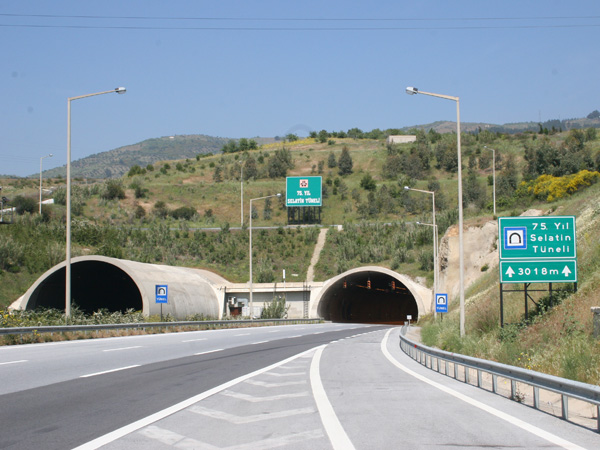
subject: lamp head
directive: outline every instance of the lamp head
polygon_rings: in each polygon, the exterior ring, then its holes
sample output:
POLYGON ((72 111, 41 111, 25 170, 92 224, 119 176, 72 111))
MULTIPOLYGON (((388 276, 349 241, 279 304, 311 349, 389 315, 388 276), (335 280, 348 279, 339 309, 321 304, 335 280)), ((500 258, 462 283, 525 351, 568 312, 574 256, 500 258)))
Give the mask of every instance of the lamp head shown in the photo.
POLYGON ((421 222, 420 221, 416 221, 416 224, 421 225, 421 222))
POLYGON ((49 154, 48 157, 53 157, 53 154, 49 154))
POLYGON ((404 186, 404 189, 408 191, 408 190, 412 189, 408 186, 404 186))
POLYGON ((124 94, 126 92, 126 88, 124 87, 119 87, 115 89, 115 92, 119 94, 124 94))
POLYGON ((281 197, 283 195, 281 193, 277 193, 276 195, 277 197, 281 197))
POLYGON ((409 95, 413 95, 418 94, 418 89, 414 87, 407 87, 406 89, 406 93, 409 95))

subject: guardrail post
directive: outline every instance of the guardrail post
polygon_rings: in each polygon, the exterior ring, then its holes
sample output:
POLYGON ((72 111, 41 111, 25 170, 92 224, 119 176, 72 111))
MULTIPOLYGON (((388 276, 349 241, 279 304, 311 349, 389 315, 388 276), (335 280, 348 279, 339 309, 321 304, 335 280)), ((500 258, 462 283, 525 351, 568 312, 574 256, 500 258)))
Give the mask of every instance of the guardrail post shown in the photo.
POLYGON ((457 381, 458 379, 458 365, 455 361, 454 363, 454 377, 457 381))
POLYGON ((481 370, 477 370, 477 387, 481 388, 482 386, 482 372, 481 370))
POLYGON ((539 409, 539 388, 535 386, 533 386, 533 405, 535 409, 539 409))
POLYGON ((600 432, 600 405, 598 405, 596 406, 597 420, 597 431, 600 432))
POLYGON ((512 379, 511 380, 511 400, 516 400, 516 381, 512 379))
POLYGON ((563 394, 561 396, 562 413, 562 417, 564 420, 568 420, 568 396, 563 394))
POLYGON ((493 393, 497 393, 497 376, 493 374, 492 375, 492 391, 493 393))
POLYGON ((467 366, 464 366, 465 379, 465 383, 469 384, 470 380, 469 369, 467 366))

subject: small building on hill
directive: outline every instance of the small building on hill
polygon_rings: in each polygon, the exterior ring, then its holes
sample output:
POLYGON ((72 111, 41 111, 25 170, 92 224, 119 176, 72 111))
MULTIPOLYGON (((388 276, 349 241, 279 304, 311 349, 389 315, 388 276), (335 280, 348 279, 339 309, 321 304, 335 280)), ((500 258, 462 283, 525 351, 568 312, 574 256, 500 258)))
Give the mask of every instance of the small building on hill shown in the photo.
POLYGON ((414 135, 389 135, 386 142, 388 145, 395 144, 399 144, 415 142, 416 140, 416 136, 414 135))

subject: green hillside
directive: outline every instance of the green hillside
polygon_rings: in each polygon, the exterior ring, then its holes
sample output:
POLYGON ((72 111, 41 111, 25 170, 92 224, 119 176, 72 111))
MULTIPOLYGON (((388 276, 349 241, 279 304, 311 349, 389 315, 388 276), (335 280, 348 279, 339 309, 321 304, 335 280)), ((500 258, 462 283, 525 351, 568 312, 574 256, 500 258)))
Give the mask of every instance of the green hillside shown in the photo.
MULTIPOLYGON (((196 157, 143 165, 131 165, 122 177, 93 182, 77 178, 73 187, 73 255, 97 254, 140 261, 210 269, 235 282, 248 281, 248 230, 249 199, 285 191, 285 175, 321 175, 324 182, 321 226, 343 225, 343 229, 331 228, 314 277, 324 280, 358 265, 379 265, 432 283, 432 238, 430 228, 417 226, 415 221, 431 222, 431 197, 403 189, 407 186, 436 191, 436 213, 440 236, 457 221, 457 166, 456 135, 417 131, 417 142, 391 146, 366 134, 348 139, 348 133, 331 133, 313 138, 265 144, 254 150, 196 157), (244 226, 240 229, 240 193, 243 166, 244 226)), ((588 308, 596 301, 600 237, 598 193, 600 141, 595 128, 557 132, 506 134, 480 130, 462 135, 463 181, 466 225, 474 225, 493 218, 491 148, 496 149, 496 182, 498 215, 513 216, 533 207, 553 214, 575 214, 587 224, 579 228, 579 288, 577 294, 564 293, 561 305, 524 322, 520 302, 508 306, 507 317, 512 326, 498 331, 498 276, 496 271, 485 272, 467 294, 467 340, 459 337, 455 310, 442 323, 424 328, 425 339, 442 347, 516 364, 521 356, 534 357, 538 368, 585 380, 599 380, 596 368, 581 370, 580 360, 600 361, 600 350, 591 338, 591 315, 588 308), (554 349, 547 339, 558 334, 565 337, 559 343, 572 352, 554 349)), ((54 205, 44 207, 42 216, 36 214, 37 182, 29 179, 3 179, 4 193, 18 209, 14 224, 0 226, 0 308, 14 301, 45 271, 64 259, 65 180, 51 177, 43 183, 53 189, 54 205)), ((253 225, 275 227, 254 231, 255 281, 262 282, 282 281, 283 268, 304 280, 318 233, 316 228, 287 227, 287 212, 282 200, 254 202, 253 225)))

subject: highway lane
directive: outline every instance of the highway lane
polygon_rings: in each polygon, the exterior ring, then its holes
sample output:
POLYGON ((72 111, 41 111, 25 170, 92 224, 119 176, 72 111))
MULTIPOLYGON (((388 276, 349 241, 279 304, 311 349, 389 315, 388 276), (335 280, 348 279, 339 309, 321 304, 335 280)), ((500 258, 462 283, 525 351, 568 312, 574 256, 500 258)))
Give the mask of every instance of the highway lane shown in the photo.
POLYGON ((170 409, 84 445, 79 450, 103 449, 119 450, 187 448, 213 450, 225 448, 241 450, 276 448, 296 449, 454 449, 458 448, 593 449, 600 447, 600 435, 509 400, 428 370, 403 354, 398 347, 398 329, 393 329, 388 337, 386 330, 374 330, 333 341, 268 369, 190 399, 170 409))
POLYGON ((0 355, 0 378, 3 393, 0 397, 0 448, 21 449, 43 448, 48 449, 63 449, 73 447, 225 382, 332 340, 352 335, 360 330, 369 331, 375 327, 364 325, 340 324, 321 324, 208 331, 103 339, 52 344, 42 344, 1 348, 0 355))
MULTIPOLYGON (((398 345, 399 328, 375 327, 326 324, 301 330, 289 330, 268 342, 262 342, 268 329, 236 330, 215 334, 213 344, 198 340, 203 333, 180 333, 180 341, 197 342, 204 354, 162 360, 119 371, 13 392, 0 397, 0 448, 69 448, 82 444, 81 450, 103 448, 116 450, 190 448, 215 450, 221 448, 249 449, 272 448, 301 449, 354 448, 359 449, 414 448, 600 448, 600 435, 517 403, 426 369, 402 353, 398 345), (242 343, 224 350, 217 349, 228 337, 243 339, 242 343)), ((105 343, 113 355, 140 352, 140 359, 148 358, 141 341, 128 338, 105 343)), ((178 346, 167 342, 156 346, 174 349, 178 346)))

